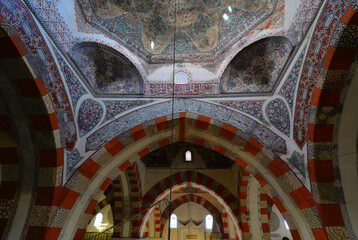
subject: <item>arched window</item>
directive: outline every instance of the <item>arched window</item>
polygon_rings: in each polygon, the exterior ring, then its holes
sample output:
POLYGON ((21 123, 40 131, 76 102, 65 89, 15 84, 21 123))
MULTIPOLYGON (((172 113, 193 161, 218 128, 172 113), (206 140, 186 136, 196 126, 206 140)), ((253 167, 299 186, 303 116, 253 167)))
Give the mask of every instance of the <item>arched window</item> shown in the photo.
POLYGON ((187 162, 191 162, 192 160, 192 152, 189 150, 188 149, 185 153, 185 161, 187 162))
POLYGON ((96 227, 101 227, 103 219, 103 215, 102 213, 98 213, 95 218, 94 225, 96 227))
POLYGON ((177 228, 177 216, 174 214, 171 215, 170 224, 170 228, 177 228))
POLYGON ((211 215, 207 215, 205 219, 205 223, 206 229, 212 229, 213 227, 213 216, 211 215))
POLYGON ((284 223, 286 230, 289 230, 289 226, 286 221, 285 219, 284 222, 284 223))

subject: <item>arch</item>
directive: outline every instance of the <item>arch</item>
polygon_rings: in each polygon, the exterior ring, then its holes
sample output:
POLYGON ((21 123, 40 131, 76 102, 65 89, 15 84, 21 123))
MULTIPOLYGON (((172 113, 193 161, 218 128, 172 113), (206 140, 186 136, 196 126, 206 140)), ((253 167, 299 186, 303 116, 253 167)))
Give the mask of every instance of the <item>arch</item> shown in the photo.
MULTIPOLYGON (((294 126, 295 130, 293 134, 294 139, 298 146, 302 149, 307 142, 310 141, 307 137, 310 118, 310 110, 316 106, 317 99, 321 92, 321 86, 327 73, 327 69, 329 66, 343 30, 345 29, 345 26, 355 13, 353 0, 340 2, 332 1, 326 2, 320 15, 315 28, 304 62, 296 96, 296 100, 294 116, 294 126), (336 11, 336 9, 340 10, 334 15, 330 14, 336 11), (318 88, 315 94, 314 93, 316 87, 318 88)), ((346 64, 350 65, 349 61, 352 61, 352 53, 348 53, 347 59, 343 61, 346 64)), ((334 94, 332 100, 336 102, 337 92, 331 92, 334 94)))
MULTIPOLYGON (((183 187, 183 184, 189 185, 195 188, 196 184, 202 186, 206 189, 213 193, 212 196, 217 199, 219 203, 223 202, 228 209, 234 219, 233 220, 234 223, 239 224, 240 222, 240 216, 239 203, 235 196, 225 187, 213 179, 204 174, 193 171, 187 171, 183 172, 178 172, 171 176, 167 177, 160 181, 156 184, 144 195, 143 200, 143 205, 150 205, 164 197, 168 192, 171 187, 173 188, 178 186, 183 187)), ((175 207, 177 207, 182 204, 186 201, 192 201, 202 205, 202 197, 191 194, 190 193, 189 198, 186 195, 178 198, 173 201, 175 207)), ((216 210, 215 212, 212 212, 208 209, 213 215, 215 214, 218 223, 220 227, 221 233, 223 233, 222 224, 221 214, 211 203, 204 199, 206 204, 216 210)), ((147 218, 145 216, 141 224, 142 233, 146 222, 152 210, 148 210, 146 214, 147 218)), ((163 220, 165 224, 165 222, 168 216, 163 214, 165 214, 165 210, 162 214, 162 218, 161 233, 164 227, 163 220)), ((239 226, 236 227, 239 229, 239 226)))
POLYGON ((103 219, 103 214, 101 213, 97 213, 95 217, 95 219, 94 226, 97 227, 101 226, 103 219))
MULTIPOLYGON (((241 238, 241 234, 239 225, 240 219, 240 214, 238 206, 238 200, 222 185, 218 183, 213 179, 203 174, 191 171, 177 173, 158 182, 145 196, 147 201, 153 198, 151 191, 153 189, 158 193, 152 203, 147 202, 146 204, 151 204, 167 197, 170 191, 176 191, 186 187, 190 187, 206 191, 208 193, 218 201, 224 207, 236 226, 236 234, 241 238), (165 189, 161 189, 161 186, 165 186, 165 189), (170 185, 171 181, 173 185, 170 185)), ((203 197, 194 194, 190 194, 188 199, 188 195, 184 195, 174 200, 172 204, 176 208, 188 202, 194 202, 201 205, 216 216, 217 223, 219 224, 219 229, 223 235, 223 225, 220 211, 212 204, 203 197)), ((141 230, 140 234, 141 238, 145 234, 144 231, 148 220, 154 209, 153 207, 146 212, 141 223, 141 230)), ((165 223, 168 218, 169 207, 168 205, 162 214, 161 235, 164 229, 165 223)))
MULTIPOLYGON (((100 211, 108 205, 111 205, 107 199, 106 197, 105 199, 104 199, 97 204, 92 213, 93 217, 97 215, 100 211)), ((89 220, 89 224, 91 222, 92 218, 89 220)))
MULTIPOLYGON (((187 118, 198 120, 197 128, 203 130, 208 130, 210 125, 217 125, 223 128, 219 135, 231 141, 236 135, 246 140, 251 137, 262 144, 260 145, 271 149, 274 153, 281 154, 286 154, 286 143, 284 139, 269 129, 253 119, 238 112, 219 105, 202 101, 190 99, 179 99, 174 102, 174 118, 184 120, 187 118)), ((172 102, 168 101, 149 106, 140 110, 140 112, 131 112, 109 123, 87 137, 86 148, 87 151, 96 151, 116 138, 125 138, 128 134, 132 135, 135 141, 141 140, 146 135, 142 125, 158 127, 158 132, 169 128, 168 122, 171 118, 172 114, 172 102), (139 118, 137 114, 141 114, 139 118)), ((183 141, 185 137, 185 127, 184 125, 179 139, 183 141)))
MULTIPOLYGON (((349 213, 346 208, 346 204, 343 196, 344 184, 344 180, 342 185, 337 183, 342 181, 343 172, 336 171, 340 168, 338 145, 339 125, 343 103, 350 83, 357 68, 356 63, 358 48, 355 43, 356 41, 355 34, 357 34, 356 27, 358 23, 358 17, 357 10, 350 6, 346 6, 338 19, 334 20, 342 26, 331 35, 335 37, 328 44, 321 69, 323 79, 316 83, 315 88, 312 90, 311 113, 307 136, 308 145, 309 169, 313 195, 317 204, 317 208, 322 219, 323 223, 323 228, 316 231, 317 236, 326 232, 330 238, 338 238, 337 234, 346 238, 357 238, 353 230, 354 226, 350 221, 349 213)), ((351 138, 352 143, 355 144, 356 140, 351 138)), ((344 194, 353 194, 351 193, 345 192, 344 194)))
MULTIPOLYGON (((171 186, 175 186, 180 185, 183 183, 195 183, 203 186, 215 192, 217 196, 221 198, 229 205, 234 203, 238 203, 236 197, 225 187, 216 181, 212 178, 204 174, 198 172, 192 171, 186 171, 184 172, 177 172, 171 176, 167 177, 160 181, 156 184, 144 195, 143 200, 143 205, 150 205, 157 201, 159 197, 163 195, 171 186)), ((239 213, 239 210, 237 207, 232 209, 237 217, 239 213)))
MULTIPOLYGON (((73 115, 69 98, 54 59, 48 46, 27 7, 20 1, 16 0, 12 2, 12 12, 17 9, 20 19, 26 19, 26 24, 18 24, 18 18, 13 18, 14 12, 7 14, 3 12, 1 24, 9 30, 11 39, 21 55, 26 61, 27 66, 35 76, 36 84, 33 86, 43 98, 53 106, 45 106, 49 113, 55 113, 51 117, 51 122, 54 126, 54 130, 59 130, 60 134, 61 146, 67 150, 72 150, 77 140, 73 115), (31 29, 31 31, 26 30, 31 29)), ((3 9, 8 9, 8 5, 2 2, 0 5, 3 9)))
MULTIPOLYGON (((285 163, 262 144, 253 138, 246 140, 235 134, 239 130, 232 126, 215 121, 215 125, 211 123, 211 119, 204 116, 192 113, 180 113, 175 117, 180 118, 169 121, 165 118, 160 118, 145 124, 145 128, 141 125, 135 127, 125 135, 120 136, 113 139, 100 150, 100 154, 93 155, 79 170, 67 184, 75 184, 72 179, 81 178, 86 178, 91 187, 85 191, 87 197, 95 198, 101 191, 101 185, 111 181, 110 176, 116 176, 141 157, 144 156, 159 147, 170 143, 170 138, 171 132, 169 127, 172 121, 183 121, 182 130, 179 129, 179 136, 174 137, 175 141, 180 141, 181 132, 185 132, 183 138, 185 141, 201 145, 217 151, 235 161, 240 165, 252 173, 255 177, 259 179, 260 184, 265 184, 270 183, 275 190, 273 196, 278 199, 282 198, 282 202, 286 212, 287 211, 294 215, 294 221, 299 221, 295 225, 299 229, 293 229, 302 234, 308 239, 312 238, 310 232, 304 227, 308 221, 320 222, 319 216, 314 212, 312 214, 313 218, 306 220, 302 217, 305 211, 312 211, 310 209, 314 204, 313 198, 285 163), (108 162, 102 159, 114 158, 116 160, 108 162), (308 204, 298 207, 298 206, 303 201, 308 204), (85 176, 91 173, 91 179, 85 176), (103 178, 105 175, 110 177, 103 178)), ((71 237, 73 233, 71 221, 78 221, 76 216, 86 217, 85 213, 72 213, 72 218, 65 227, 66 230, 61 233, 61 236, 71 237)), ((77 206, 88 206, 90 199, 86 198, 80 198, 77 206)), ((85 211, 78 207, 72 211, 85 211)))
MULTIPOLYGON (((27 38, 22 25, 14 23, 14 19, 8 19, 9 15, 5 16, 0 15, 2 47, 0 57, 1 62, 0 71, 1 88, 0 86, 1 109, 8 111, 8 116, 1 116, 2 131, 6 131, 9 138, 2 140, 0 151, 3 172, 9 170, 12 174, 2 175, 1 190, 1 199, 9 210, 0 221, 0 234, 4 238, 20 239, 24 236, 35 239, 42 238, 48 222, 47 217, 37 218, 35 210, 42 209, 42 215, 51 213, 51 206, 56 204, 53 200, 57 196, 54 191, 62 182, 56 177, 63 168, 58 169, 62 162, 63 155, 62 148, 57 142, 61 142, 53 137, 59 137, 59 128, 63 127, 58 121, 58 106, 54 107, 52 101, 56 100, 47 90, 45 84, 49 78, 48 71, 39 75, 39 69, 34 67, 34 61, 38 56, 38 51, 43 51, 44 56, 48 56, 49 62, 52 57, 40 33, 28 11, 21 3, 15 2, 18 8, 25 11, 20 13, 26 15, 29 19, 29 23, 33 28, 34 37, 38 38, 39 44, 44 44, 36 50, 21 40, 27 38), (35 227, 37 234, 33 235, 35 227), (42 193, 46 188, 46 194, 42 193), (33 218, 37 221, 35 225, 33 218), (21 32, 21 36, 17 32, 21 32)), ((63 146, 71 148, 73 142, 69 142, 62 136, 63 146)), ((58 90, 59 96, 66 93, 61 82, 58 90)), ((47 63, 39 58, 37 66, 47 63)), ((54 75, 54 81, 60 81, 59 75, 54 75)), ((58 72, 55 65, 53 71, 58 72)), ((62 100, 66 101, 66 94, 62 100)), ((69 114, 69 121, 73 120, 69 114)), ((70 110, 64 107, 64 111, 70 110)), ((3 8, 3 3, 0 4, 3 8)))
MULTIPOLYGON (((208 210, 215 218, 217 225, 218 223, 220 233, 223 235, 223 225, 221 213, 211 202, 204 198, 195 194, 190 193, 192 194, 187 194, 179 197, 173 200, 172 203, 172 212, 174 212, 176 208, 177 208, 182 205, 189 202, 193 202, 198 204, 202 206, 208 210)), ((163 232, 165 224, 168 220, 169 206, 167 206, 163 211, 161 215, 161 237, 163 232)))

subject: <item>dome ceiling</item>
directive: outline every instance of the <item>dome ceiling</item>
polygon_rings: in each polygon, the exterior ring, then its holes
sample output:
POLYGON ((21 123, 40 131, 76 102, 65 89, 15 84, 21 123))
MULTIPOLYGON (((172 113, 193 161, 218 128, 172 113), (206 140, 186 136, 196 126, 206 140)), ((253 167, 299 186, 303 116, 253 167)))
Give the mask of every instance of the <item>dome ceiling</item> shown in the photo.
POLYGON ((222 93, 267 93, 272 91, 293 48, 289 40, 283 37, 271 37, 269 38, 263 39, 247 47, 234 57, 225 70, 221 78, 222 93))
POLYGON ((72 49, 71 55, 78 68, 79 68, 86 78, 91 88, 95 94, 141 94, 143 82, 140 74, 137 69, 125 56, 106 46, 101 44, 90 42, 76 44, 72 49))
POLYGON ((174 45, 173 31, 175 27, 176 35, 176 61, 211 61, 255 27, 266 19, 273 13, 276 6, 277 0, 247 0, 243 1, 235 0, 176 0, 176 10, 173 1, 163 0, 81 0, 79 3, 86 20, 95 27, 124 45, 134 52, 140 57, 150 63, 162 63, 171 62, 174 45))

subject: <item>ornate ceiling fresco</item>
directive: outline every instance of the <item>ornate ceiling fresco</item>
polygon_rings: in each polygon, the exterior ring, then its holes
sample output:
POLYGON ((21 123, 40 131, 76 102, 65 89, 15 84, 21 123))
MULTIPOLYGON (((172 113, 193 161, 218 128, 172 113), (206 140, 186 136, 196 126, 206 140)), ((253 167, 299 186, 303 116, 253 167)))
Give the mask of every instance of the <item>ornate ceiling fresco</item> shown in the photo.
POLYGON ((73 59, 79 68, 86 77, 93 91, 97 94, 138 94, 142 92, 143 82, 140 74, 136 68, 125 56, 104 45, 93 43, 78 43, 72 49, 71 54, 73 59))
MULTIPOLYGON (((355 31, 357 23, 343 24, 347 19, 346 13, 358 12, 358 3, 351 6, 352 0, 341 1, 305 0, 121 0, 1 0, 0 27, 4 29, 16 46, 19 58, 26 63, 34 80, 34 85, 22 85, 14 81, 34 113, 29 120, 36 129, 37 145, 46 147, 39 154, 42 172, 40 177, 47 175, 57 186, 82 185, 79 178, 91 178, 99 171, 91 187, 98 189, 101 178, 123 169, 136 162, 146 167, 168 167, 167 161, 170 144, 174 143, 180 149, 192 147, 195 156, 208 157, 199 163, 206 168, 229 168, 235 166, 248 169, 261 183, 275 186, 279 184, 288 195, 302 195, 301 190, 314 198, 324 191, 329 192, 339 178, 335 179, 336 162, 332 160, 334 151, 335 120, 344 82, 352 75, 349 71, 356 50, 355 31), (333 179, 318 179, 332 177, 317 174, 323 161, 328 163, 333 179), (36 107, 31 104, 36 101, 43 103, 47 111, 38 113, 36 107), (56 155, 57 163, 46 163, 50 155, 56 155), (55 143, 48 149, 46 139, 53 139, 55 143), (81 173, 85 164, 90 171, 81 173), (53 169, 61 174, 51 175, 53 169), (173 58, 174 48, 177 55, 173 58)), ((308 201, 292 198, 302 212, 318 206, 318 200, 308 207, 300 208, 308 201)), ((189 178, 186 173, 181 179, 189 178)))
POLYGON ((222 93, 264 93, 271 92, 281 73, 281 71, 290 55, 292 48, 290 41, 286 38, 280 37, 274 37, 261 40, 251 45, 243 50, 238 54, 235 57, 226 68, 221 78, 222 93))
POLYGON ((65 106, 72 106, 74 126, 72 133, 77 136, 70 148, 66 146, 64 178, 65 182, 73 174, 83 161, 113 138, 121 134, 126 134, 137 126, 155 126, 153 118, 170 118, 172 104, 170 100, 174 92, 175 97, 196 99, 183 99, 175 101, 175 115, 184 112, 207 117, 214 121, 224 121, 230 124, 244 136, 252 136, 285 160, 300 178, 302 182, 307 183, 307 155, 304 148, 295 144, 292 123, 296 105, 297 90, 310 36, 309 29, 321 4, 320 0, 309 1, 261 0, 252 1, 226 0, 176 0, 176 16, 173 1, 166 0, 75 0, 70 3, 65 0, 25 0, 47 34, 55 60, 62 77, 69 99, 65 106), (175 71, 173 71, 174 30, 175 34, 175 71))
POLYGON ((132 1, 118 0, 81 0, 79 3, 86 20, 94 27, 107 34, 148 62, 157 63, 164 63, 171 62, 174 45, 173 31, 177 32, 175 37, 177 61, 185 62, 192 61, 212 61, 260 23, 267 19, 273 12, 277 4, 277 0, 234 1, 222 0, 178 0, 175 7, 173 1, 149 0, 136 0, 132 1))

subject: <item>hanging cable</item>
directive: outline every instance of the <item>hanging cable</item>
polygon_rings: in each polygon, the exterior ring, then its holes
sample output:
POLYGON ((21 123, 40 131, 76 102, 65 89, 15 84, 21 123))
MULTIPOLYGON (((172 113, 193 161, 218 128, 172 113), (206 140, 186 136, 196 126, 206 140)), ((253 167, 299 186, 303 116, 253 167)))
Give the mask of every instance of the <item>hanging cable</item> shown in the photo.
POLYGON ((174 110, 175 104, 174 106, 175 96, 175 73, 176 53, 176 23, 177 17, 176 0, 174 0, 174 16, 173 37, 173 68, 172 73, 173 71, 172 82, 172 110, 171 115, 172 119, 171 134, 171 141, 170 162, 170 175, 169 202, 169 212, 168 233, 168 240, 170 240, 171 230, 170 226, 171 226, 172 203, 172 189, 173 163, 174 151, 173 147, 174 141, 174 110))

